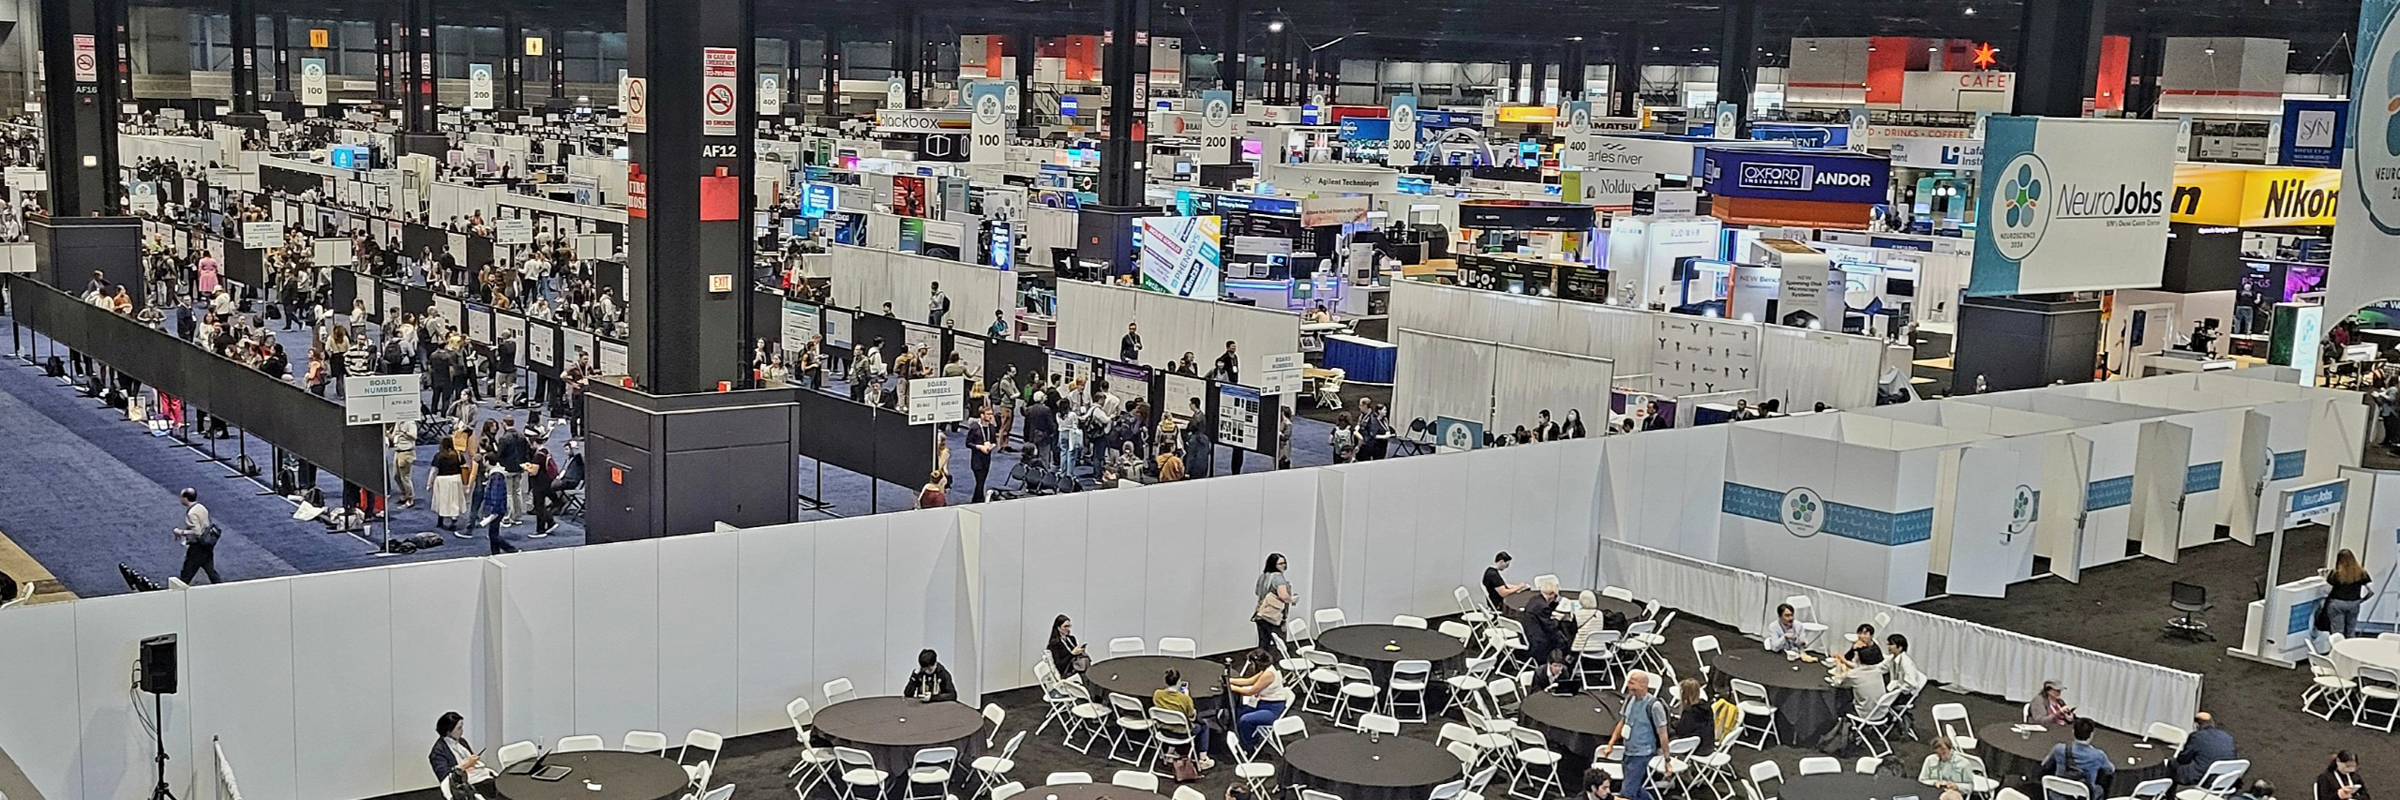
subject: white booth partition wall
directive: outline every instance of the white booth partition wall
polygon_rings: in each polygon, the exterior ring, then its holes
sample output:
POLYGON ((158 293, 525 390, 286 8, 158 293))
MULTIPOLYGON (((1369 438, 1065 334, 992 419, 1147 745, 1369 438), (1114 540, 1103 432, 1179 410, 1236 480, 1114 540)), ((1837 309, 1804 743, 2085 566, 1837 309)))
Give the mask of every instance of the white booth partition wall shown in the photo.
POLYGON ((1301 353, 1298 314, 1197 298, 1186 298, 1133 288, 1064 279, 1058 282, 1056 347, 1067 351, 1116 361, 1128 323, 1138 323, 1143 345, 1140 361, 1156 368, 1176 361, 1184 352, 1192 352, 1204 375, 1230 340, 1238 345, 1241 362, 1240 384, 1255 385, 1266 357, 1301 353))
POLYGON ((1931 570, 1931 528, 1937 472, 1936 446, 1950 441, 1949 432, 1935 427, 1844 415, 1840 440, 1775 430, 1772 423, 1735 425, 1726 452, 1721 538, 1716 561, 1799 582, 1900 604, 1926 597, 1926 578, 1931 570))
POLYGON ((1425 420, 1446 417, 1483 423, 1494 436, 1509 433, 1519 426, 1534 428, 1542 411, 1549 411, 1552 421, 1563 424, 1569 411, 1575 411, 1589 429, 1605 424, 1614 365, 1606 359, 1459 338, 1402 328, 1395 331, 1396 359, 1393 407, 1395 421, 1425 420))
POLYGON ((1569 580, 1589 576, 1598 480, 1604 449, 1601 439, 1588 439, 1489 449, 1458 456, 1389 459, 1328 467, 1327 499, 1339 498, 1339 523, 1328 528, 1338 604, 1350 621, 1386 621, 1396 615, 1435 616, 1457 612, 1453 589, 1474 585, 1497 551, 1509 551, 1517 561, 1569 580))
MULTIPOLYGON (((1498 367, 1493 344, 1403 328, 1394 330, 1393 342, 1397 347, 1392 398, 1392 421, 1405 426, 1411 420, 1431 421, 1443 416, 1490 425, 1493 413, 1493 388, 1498 367)), ((1505 431, 1491 430, 1494 435, 1505 431)))
POLYGON ((891 303, 895 317, 908 322, 923 323, 929 318, 932 284, 938 282, 952 305, 947 319, 951 329, 978 332, 987 330, 996 311, 1015 309, 1018 274, 985 266, 872 248, 832 244, 828 264, 834 305, 875 314, 886 302, 891 303))
MULTIPOLYGON (((1254 646, 1258 638, 1249 617, 1256 605, 1254 587, 1269 553, 1284 554, 1301 614, 1336 604, 1326 543, 1320 540, 1319 470, 1287 470, 1163 484, 1137 490, 1077 493, 967 506, 964 513, 980 518, 984 617, 990 621, 983 665, 987 688, 997 690, 1033 685, 1032 663, 1042 658, 1051 622, 1061 613, 1073 619, 1078 637, 1089 643, 1134 635, 1154 644, 1161 637, 1193 637, 1203 653, 1231 652, 1254 646)), ((1457 461, 1419 458, 1393 461, 1457 461)))
MULTIPOLYGON (((1605 437, 1599 535, 1707 561, 1718 561, 1721 534, 1719 517, 1726 487, 1728 441, 1731 433, 1745 425, 1713 425, 1605 437)), ((1834 415, 1815 415, 1830 423, 1834 415)))
POLYGON ((1872 408, 1875 404, 1878 379, 1883 369, 1884 343, 1880 338, 1762 324, 1759 351, 1760 373, 1759 388, 1764 399, 1779 400, 1784 411, 1810 410, 1819 402, 1836 409, 1872 408))

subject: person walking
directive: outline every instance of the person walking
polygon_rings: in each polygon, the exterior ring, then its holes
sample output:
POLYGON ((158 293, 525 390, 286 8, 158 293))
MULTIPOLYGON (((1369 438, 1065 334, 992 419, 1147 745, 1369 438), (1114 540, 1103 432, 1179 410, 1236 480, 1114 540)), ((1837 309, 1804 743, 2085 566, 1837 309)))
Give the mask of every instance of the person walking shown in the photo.
POLYGON ((477 497, 476 508, 483 516, 478 520, 486 529, 492 555, 517 552, 518 548, 503 539, 503 519, 508 509, 509 498, 508 471, 500 464, 498 455, 485 456, 482 482, 477 497))
POLYGON ((555 489, 560 473, 560 467, 547 446, 538 446, 532 458, 532 468, 526 478, 531 494, 531 501, 535 516, 535 528, 529 538, 543 538, 548 536, 555 525, 555 515, 559 509, 559 495, 555 489))
POLYGON ((1622 740, 1625 745, 1621 766, 1628 800, 1645 800, 1649 797, 1647 775, 1654 761, 1670 774, 1673 770, 1673 760, 1657 758, 1668 751, 1670 742, 1667 712, 1650 689, 1648 673, 1637 670, 1628 675, 1626 681, 1626 700, 1617 725, 1599 752, 1600 758, 1607 758, 1622 740))
POLYGON ((212 583, 223 583, 222 579, 214 563, 214 549, 221 537, 221 530, 212 522, 210 510, 198 501, 196 489, 187 487, 180 491, 180 501, 185 510, 185 525, 174 530, 175 538, 185 549, 179 580, 191 585, 198 574, 205 572, 212 583))
POLYGON ((459 538, 468 538, 469 534, 462 530, 462 523, 467 512, 467 495, 465 481, 465 458, 458 448, 456 437, 444 436, 439 441, 429 477, 428 492, 438 528, 456 531, 459 538))
POLYGON ((518 427, 517 421, 513 416, 503 418, 503 428, 498 437, 493 449, 500 460, 500 471, 505 475, 508 492, 504 524, 511 527, 521 524, 524 513, 530 504, 527 477, 534 458, 531 445, 525 432, 518 427))
POLYGON ((417 499, 412 476, 416 453, 418 426, 416 420, 398 422, 389 429, 387 442, 392 454, 392 480, 399 506, 405 508, 413 507, 417 499))

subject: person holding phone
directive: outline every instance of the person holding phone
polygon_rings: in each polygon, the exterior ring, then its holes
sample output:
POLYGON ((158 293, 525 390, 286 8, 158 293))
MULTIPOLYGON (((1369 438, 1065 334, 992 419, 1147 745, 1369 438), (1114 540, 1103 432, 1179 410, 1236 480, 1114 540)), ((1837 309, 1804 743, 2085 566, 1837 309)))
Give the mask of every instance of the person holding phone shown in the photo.
POLYGON ((918 656, 918 668, 911 673, 904 692, 905 696, 919 699, 925 703, 956 701, 958 694, 953 678, 946 668, 939 663, 936 651, 924 648, 918 656))
POLYGON ((1216 765, 1209 756, 1212 738, 1210 727, 1198 714, 1188 684, 1178 669, 1168 669, 1163 674, 1162 687, 1154 691, 1151 699, 1153 707, 1179 713, 1186 719, 1190 736, 1194 744, 1194 760, 1201 770, 1212 769, 1216 765))
POLYGON ((460 777, 472 786, 487 787, 497 774, 482 762, 482 753, 476 750, 464 738, 464 717, 459 712, 451 711, 440 715, 436 723, 437 739, 429 754, 429 763, 437 780, 447 782, 460 777))
POLYGON ((2063 702, 2063 686, 2055 681, 2045 681, 2035 699, 2026 704, 2024 718, 2025 723, 2055 726, 2071 725, 2076 719, 2076 708, 2063 702))

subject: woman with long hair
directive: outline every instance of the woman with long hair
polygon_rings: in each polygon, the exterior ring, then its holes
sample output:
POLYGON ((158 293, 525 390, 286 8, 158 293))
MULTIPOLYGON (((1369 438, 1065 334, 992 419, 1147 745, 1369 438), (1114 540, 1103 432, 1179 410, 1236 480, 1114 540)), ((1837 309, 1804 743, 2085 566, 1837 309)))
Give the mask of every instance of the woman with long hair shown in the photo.
POLYGON ((1088 668, 1089 662, 1085 647, 1073 636, 1073 622, 1067 615, 1062 614, 1055 617, 1047 644, 1047 652, 1058 675, 1062 678, 1071 678, 1079 676, 1088 668))
POLYGON ((1255 593, 1258 603, 1253 618, 1259 637, 1258 650, 1271 653, 1279 650, 1281 640, 1279 635, 1284 621, 1292 611, 1294 594, 1290 582, 1284 573, 1289 561, 1280 553, 1271 553, 1266 557, 1264 566, 1255 586, 1255 593))
POLYGON ((2369 794, 2357 772, 2359 764, 2356 757, 2351 751, 2343 750, 2332 755, 2324 772, 2316 779, 2315 800, 2369 800, 2369 794))
POLYGON ((438 528, 457 530, 457 521, 465 512, 465 460, 452 437, 444 437, 439 440, 437 453, 433 460, 428 491, 431 497, 438 528))
POLYGON ((1240 697, 1245 710, 1240 711, 1237 720, 1237 735, 1242 747, 1256 753, 1260 729, 1268 727, 1285 712, 1293 695, 1274 666, 1275 659, 1268 649, 1258 649, 1250 652, 1239 670, 1240 676, 1228 679, 1229 689, 1240 697))
POLYGON ((2326 578, 2330 588, 2326 603, 2327 631, 2348 637, 2354 635, 2362 604, 2374 592, 2369 586, 2371 578, 2351 549, 2341 549, 2337 555, 2335 565, 2326 578))

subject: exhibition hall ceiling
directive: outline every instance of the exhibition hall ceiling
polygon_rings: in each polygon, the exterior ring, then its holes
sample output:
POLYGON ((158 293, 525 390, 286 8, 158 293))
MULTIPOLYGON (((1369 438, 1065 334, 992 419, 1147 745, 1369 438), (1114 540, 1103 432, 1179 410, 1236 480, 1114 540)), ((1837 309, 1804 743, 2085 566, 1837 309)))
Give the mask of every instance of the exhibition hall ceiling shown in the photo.
MULTIPOLYGON (((1630 22, 1643 24, 1651 63, 1714 63, 1722 0, 1249 0, 1243 3, 1252 53, 1263 45, 1269 21, 1286 20, 1290 31, 1312 47, 1341 39, 1327 50, 1344 58, 1401 58, 1446 61, 1490 61, 1522 58, 1571 36, 1590 36, 1593 62, 1608 58, 1608 34, 1630 22)), ((2110 0, 2108 34, 2190 36, 2254 36, 2291 39, 2293 71, 2345 72, 2349 36, 2356 26, 2358 0, 2110 0)), ((1781 63, 1791 37, 1889 35, 1969 39, 1999 46, 2003 69, 2020 45, 2020 0, 1762 0, 1765 27, 1758 39, 1772 65, 1781 63)), ((956 42, 956 35, 1030 29, 1044 35, 1099 31, 1107 0, 916 0, 928 40, 956 42)), ((904 0, 756 0, 761 36, 816 36, 830 27, 853 41, 887 41, 904 0)), ((495 25, 502 10, 514 9, 529 28, 563 23, 583 29, 623 30, 623 0, 502 0, 474 3, 444 0, 439 12, 445 21, 495 25)), ((1192 52, 1216 52, 1222 45, 1222 20, 1231 4, 1217 0, 1153 0, 1152 31, 1183 38, 1192 52)), ((286 11, 298 16, 337 13, 360 20, 396 12, 397 0, 257 0, 259 12, 286 11)), ((211 0, 134 0, 139 3, 222 11, 225 4, 211 0)))

